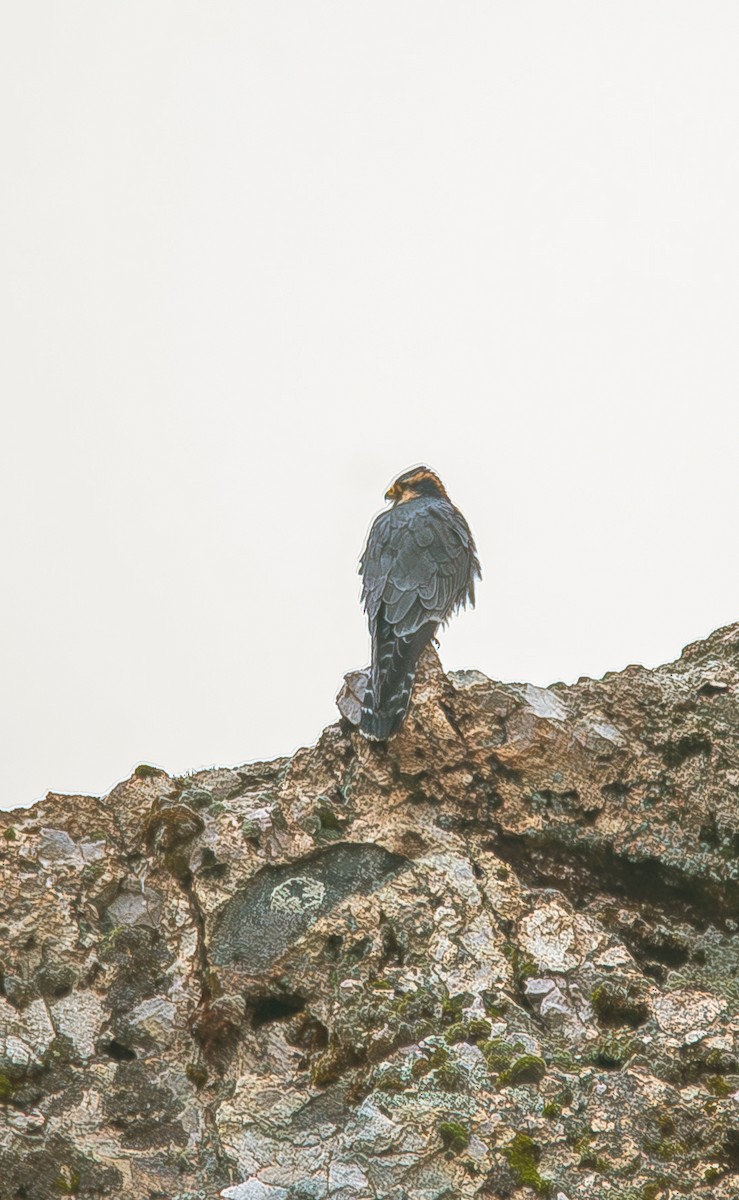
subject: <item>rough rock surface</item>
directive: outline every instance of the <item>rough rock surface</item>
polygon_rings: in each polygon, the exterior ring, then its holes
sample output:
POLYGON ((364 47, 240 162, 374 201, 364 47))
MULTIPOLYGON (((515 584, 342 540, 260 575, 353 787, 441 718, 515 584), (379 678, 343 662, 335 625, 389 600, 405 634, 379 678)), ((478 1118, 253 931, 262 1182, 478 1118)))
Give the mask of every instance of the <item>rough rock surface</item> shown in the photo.
POLYGON ((293 758, 176 778, 143 766, 104 798, 51 795, 33 808, 0 815, 2 882, 0 925, 0 1196, 13 1200, 66 1196, 160 1200, 436 1200, 479 1197, 648 1200, 682 1195, 730 1200, 739 1195, 739 823, 739 624, 687 648, 678 662, 650 672, 638 666, 571 686, 502 685, 471 671, 444 676, 433 653, 423 662, 407 726, 386 748, 366 743, 344 718, 293 758))

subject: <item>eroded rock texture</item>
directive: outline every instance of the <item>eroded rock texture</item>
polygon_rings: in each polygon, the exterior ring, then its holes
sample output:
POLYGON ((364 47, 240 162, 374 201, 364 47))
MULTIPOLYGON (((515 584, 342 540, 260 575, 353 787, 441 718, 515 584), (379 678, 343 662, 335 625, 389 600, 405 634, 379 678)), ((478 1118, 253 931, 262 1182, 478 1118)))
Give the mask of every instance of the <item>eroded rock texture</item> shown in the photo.
POLYGON ((676 663, 651 672, 636 666, 603 679, 547 689, 495 683, 473 671, 444 676, 432 654, 423 663, 408 724, 386 749, 364 742, 344 719, 293 758, 176 778, 145 767, 103 799, 51 795, 32 809, 1 815, 0 1196, 14 1200, 66 1196, 135 1200, 331 1200, 533 1197, 653 1200, 681 1195, 731 1200, 739 1194, 739 986, 736 930, 739 917, 739 625, 690 646, 676 663))

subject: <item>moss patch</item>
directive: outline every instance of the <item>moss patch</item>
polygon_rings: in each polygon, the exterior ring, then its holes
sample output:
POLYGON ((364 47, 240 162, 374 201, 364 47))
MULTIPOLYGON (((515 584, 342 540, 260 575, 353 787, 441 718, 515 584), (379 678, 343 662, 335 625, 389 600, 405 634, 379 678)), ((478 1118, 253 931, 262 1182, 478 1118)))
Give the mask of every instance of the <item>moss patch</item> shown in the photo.
POLYGON ((538 1170, 538 1164, 541 1154, 540 1148, 528 1135, 518 1132, 510 1143, 503 1147, 503 1154, 506 1159, 511 1170, 521 1185, 532 1188, 539 1196, 550 1197, 553 1193, 553 1185, 551 1181, 542 1177, 538 1170))
POLYGON ((488 990, 483 990, 481 996, 486 1015, 493 1020, 499 1020, 504 1017, 508 1010, 509 1004, 508 1000, 504 997, 495 992, 488 990))
POLYGON ((459 993, 446 997, 442 1002, 442 1019, 445 1024, 453 1024, 461 1021, 463 1010, 471 1004, 474 998, 472 993, 459 993))
POLYGON ((133 773, 134 777, 141 780, 148 779, 167 774, 164 770, 149 764, 141 763, 136 766, 133 773))
POLYGON ((54 1189, 59 1195, 68 1196, 76 1195, 80 1186, 80 1174, 76 1169, 68 1168, 64 1168, 53 1184, 54 1189))
POLYGON ((541 1057, 529 1054, 522 1056, 514 1061, 509 1068, 501 1073, 499 1077, 500 1086, 515 1086, 526 1083, 539 1083, 546 1073, 546 1064, 541 1057))
POLYGON ((449 1052, 443 1047, 437 1047, 433 1052, 429 1058, 419 1058, 415 1060, 411 1068, 411 1074, 413 1078, 421 1078, 433 1070, 443 1067, 449 1061, 449 1052))
POLYGON ((381 1072, 379 1072, 375 1081, 375 1086, 378 1090, 391 1093, 398 1093, 404 1091, 408 1085, 404 1079, 400 1070, 396 1067, 385 1067, 381 1072))
POLYGON ((489 1021, 481 1018, 471 1020, 467 1022, 458 1022, 452 1025, 444 1034, 445 1040, 448 1044, 456 1044, 462 1042, 476 1044, 489 1038, 491 1030, 491 1025, 489 1021))
POLYGON ((588 1169, 593 1170, 601 1174, 607 1173, 609 1169, 609 1163, 591 1150, 587 1150, 581 1157, 578 1166, 582 1169, 588 1169))
POLYGON ((614 1070, 620 1068, 634 1052, 633 1042, 631 1038, 614 1034, 600 1037, 593 1048, 591 1055, 591 1061, 596 1065, 609 1070, 614 1070))
POLYGON ((717 1075, 704 1080, 704 1085, 711 1093, 721 1098, 731 1095, 736 1090, 723 1076, 717 1075))
POLYGON ((483 1040, 478 1045, 485 1058, 489 1068, 495 1072, 507 1070, 516 1056, 514 1048, 506 1042, 499 1038, 483 1040))
POLYGON ((503 947, 503 951, 511 966, 514 984, 519 992, 523 992, 525 983, 528 978, 537 976, 538 972, 537 965, 533 959, 523 953, 517 945, 508 944, 503 947))
POLYGON ((187 1065, 185 1073, 187 1077, 194 1086, 198 1088, 202 1087, 206 1082, 208 1077, 207 1070, 199 1064, 191 1063, 187 1065))
POLYGON ((103 861, 85 864, 82 873, 82 880, 84 885, 88 887, 94 885, 101 876, 105 873, 106 865, 103 861))
POLYGON ((602 1025, 613 1027, 626 1025, 635 1029, 645 1023, 649 1016, 649 1008, 647 1002, 632 985, 627 988, 607 983, 595 988, 590 997, 596 1017, 602 1025))
POLYGON ((470 1132, 465 1126, 457 1122, 445 1121, 438 1124, 437 1129, 444 1148, 454 1153, 459 1153, 466 1149, 469 1144, 470 1138, 470 1132))

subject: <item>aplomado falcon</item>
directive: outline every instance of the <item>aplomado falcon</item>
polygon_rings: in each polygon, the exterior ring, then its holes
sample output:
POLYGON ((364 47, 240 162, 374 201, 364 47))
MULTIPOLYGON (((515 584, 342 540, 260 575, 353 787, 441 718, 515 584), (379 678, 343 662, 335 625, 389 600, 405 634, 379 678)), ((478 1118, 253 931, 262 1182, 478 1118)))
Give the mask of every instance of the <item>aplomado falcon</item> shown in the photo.
POLYGON ((399 476, 385 494, 393 506, 379 515, 372 525, 359 568, 363 578, 362 599, 368 616, 372 650, 371 671, 362 706, 360 731, 370 739, 383 741, 398 731, 407 712, 419 656, 439 628, 459 607, 474 603, 474 581, 481 576, 475 545, 465 518, 451 502, 439 477, 426 466, 418 466, 399 476))

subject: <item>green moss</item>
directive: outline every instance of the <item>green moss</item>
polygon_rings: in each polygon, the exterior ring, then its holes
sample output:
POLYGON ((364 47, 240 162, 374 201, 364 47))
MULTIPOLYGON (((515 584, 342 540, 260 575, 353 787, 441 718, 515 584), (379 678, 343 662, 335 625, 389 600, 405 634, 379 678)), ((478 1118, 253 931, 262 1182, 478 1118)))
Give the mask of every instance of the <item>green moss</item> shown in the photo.
POLYGON ((581 1156, 578 1166, 582 1168, 594 1170, 601 1174, 605 1174, 609 1171, 610 1166, 606 1160, 602 1158, 590 1150, 581 1156))
POLYGON ((591 1130, 580 1122, 575 1128, 570 1129, 565 1139, 566 1143, 576 1152, 582 1154, 588 1151, 590 1144, 593 1139, 594 1135, 591 1130))
POLYGON ((163 769, 144 763, 136 765, 133 773, 134 777, 141 780, 152 778, 162 775, 167 775, 163 769))
POLYGON ((512 1063, 516 1055, 514 1048, 500 1038, 483 1040, 477 1044, 483 1054, 490 1069, 495 1072, 506 1070, 512 1063))
POLYGON ((700 1082, 716 1095, 731 1094, 723 1092, 722 1076, 735 1074, 739 1065, 735 1056, 728 1051, 714 1047, 710 1048, 701 1043, 683 1049, 680 1061, 669 1063, 676 1082, 682 1085, 692 1082, 700 1082), (713 1077, 707 1081, 706 1076, 713 1077))
POLYGON ((449 1027, 444 1036, 446 1041, 449 1045, 466 1041, 466 1024, 462 1022, 458 1022, 449 1027))
POLYGON ((12 1096, 15 1090, 15 1085, 4 1072, 0 1072, 0 1103, 6 1103, 12 1096))
POLYGON ((471 1004, 474 998, 472 994, 464 992, 448 996, 442 1001, 442 1019, 446 1025, 460 1022, 463 1010, 471 1004))
POLYGON ((17 836, 15 829, 11 825, 3 831, 3 835, 4 839, 8 841, 12 841, 16 840, 17 836))
POLYGON ((634 1046, 631 1038, 614 1034, 601 1036, 595 1044, 590 1055, 590 1061, 596 1065, 608 1069, 616 1069, 622 1066, 634 1052, 634 1046))
POLYGON ((633 985, 622 987, 606 982, 593 990, 590 999, 597 1018, 602 1025, 614 1027, 625 1025, 636 1028, 643 1024, 649 1018, 649 1006, 633 985))
POLYGON ((688 1152, 688 1146, 683 1142, 677 1139, 664 1138, 652 1139, 647 1138, 643 1143, 644 1149, 653 1156, 664 1162, 670 1162, 682 1157, 688 1152))
POLYGON ((334 837, 343 832, 347 825, 347 821, 340 819, 328 805, 323 805, 318 808, 317 813, 319 824, 319 832, 327 837, 334 837))
POLYGON ((477 1016, 472 1020, 467 1022, 467 1042, 477 1043, 491 1036, 491 1022, 487 1021, 481 1016, 477 1016))
POLYGON ((703 1177, 706 1182, 712 1182, 720 1179, 725 1172, 720 1168, 714 1166, 706 1169, 703 1177))
POLYGON ((337 1081, 345 1072, 359 1064, 363 1060, 364 1056, 362 1049, 357 1047, 339 1044, 331 1046, 316 1058, 312 1064, 310 1074, 311 1080, 314 1085, 323 1087, 337 1081))
POLYGON ((522 1056, 514 1061, 509 1068, 500 1074, 499 1081, 500 1086, 516 1086, 523 1083, 539 1083, 546 1073, 546 1064, 542 1058, 538 1056, 528 1054, 522 1056))
POLYGON ((662 1190, 662 1183, 659 1181, 653 1181, 643 1186, 641 1193, 641 1200, 656 1200, 662 1190))
POLYGON ((736 1089, 729 1084, 726 1079, 719 1075, 707 1078, 704 1082, 704 1087, 715 1095, 722 1098, 731 1095, 736 1089))
POLYGON ((82 873, 82 880, 85 886, 90 886, 96 882, 102 875, 105 871, 107 865, 102 860, 94 863, 87 863, 84 867, 82 873))
POLYGON ((539 1196, 548 1197, 553 1194, 553 1185, 551 1181, 542 1177, 538 1170, 538 1163, 541 1153, 537 1144, 527 1134, 517 1133, 511 1142, 504 1146, 502 1152, 511 1170, 521 1185, 532 1188, 539 1196))
POLYGON ((455 1153, 459 1153, 468 1147, 470 1139, 470 1134, 468 1129, 463 1125, 457 1122, 446 1121, 438 1123, 437 1130, 443 1145, 445 1149, 455 1153))
POLYGON ((440 1046, 434 1049, 434 1051, 429 1061, 432 1067, 436 1069, 448 1062, 450 1057, 449 1052, 444 1047, 440 1046))
POLYGON ((391 1093, 398 1093, 406 1090, 407 1084, 402 1075, 401 1071, 396 1067, 386 1067, 378 1076, 375 1081, 375 1086, 378 1090, 391 1093))
POLYGON ((64 1168, 64 1174, 60 1174, 54 1182, 53 1186, 55 1191, 61 1195, 74 1195, 78 1192, 80 1184, 80 1175, 77 1170, 69 1168, 64 1168))
POLYGON ((503 1018, 508 1009, 509 1004, 506 998, 501 996, 496 992, 489 990, 485 990, 481 992, 481 997, 486 1016, 494 1020, 499 1020, 503 1018))
POLYGON ((579 1073, 582 1069, 583 1064, 577 1061, 569 1051, 560 1049, 555 1051, 551 1058, 552 1065, 567 1074, 574 1074, 579 1073))
POLYGON ((543 1106, 542 1115, 548 1119, 554 1119, 560 1116, 562 1111, 562 1107, 558 1102, 550 1101, 543 1106))
POLYGON ((508 943, 503 949, 506 957, 511 965, 514 983, 519 991, 523 991, 525 980, 538 974, 538 968, 533 959, 526 955, 515 945, 508 943))
POLYGON ((476 1018, 469 1021, 468 1026, 468 1036, 467 1040, 473 1043, 477 1043, 490 1037, 491 1029, 491 1022, 482 1018, 476 1018))
POLYGON ((445 1034, 445 1040, 449 1045, 464 1042, 476 1044, 490 1037, 491 1027, 490 1022, 484 1019, 474 1019, 467 1022, 458 1022, 449 1027, 445 1034))
POLYGON ((57 1035, 47 1047, 42 1056, 42 1062, 45 1070, 54 1071, 69 1064, 77 1057, 73 1042, 65 1035, 57 1035))
POLYGON ((705 1069, 719 1072, 723 1072, 735 1070, 737 1066, 737 1061, 731 1053, 717 1048, 712 1048, 706 1053, 701 1054, 700 1059, 700 1063, 705 1069))
POLYGON ((422 985, 417 991, 404 994, 394 999, 390 1004, 391 1011, 407 1021, 416 1022, 438 1020, 439 1004, 438 998, 431 988, 422 985))
POLYGON ((445 1065, 449 1059, 449 1053, 444 1047, 436 1047, 429 1058, 422 1058, 416 1059, 411 1068, 411 1075, 415 1078, 420 1078, 426 1075, 433 1070, 437 1070, 445 1065))
POLYGON ((198 1088, 205 1084, 208 1076, 205 1068, 197 1064, 192 1063, 187 1065, 185 1073, 188 1079, 198 1088))

